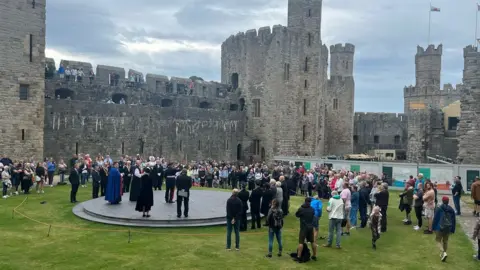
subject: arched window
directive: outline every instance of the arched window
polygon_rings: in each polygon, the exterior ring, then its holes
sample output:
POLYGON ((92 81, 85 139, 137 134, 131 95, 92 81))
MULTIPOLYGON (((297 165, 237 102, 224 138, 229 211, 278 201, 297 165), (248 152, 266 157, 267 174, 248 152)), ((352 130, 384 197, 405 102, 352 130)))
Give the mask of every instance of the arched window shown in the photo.
POLYGON ((394 138, 394 144, 398 144, 397 145, 401 143, 401 137, 398 135, 397 134, 394 138))
POLYGON ((374 137, 374 143, 377 144, 379 143, 379 137, 380 136, 376 135, 374 137))
POLYGON ((243 145, 239 144, 237 146, 237 160, 242 160, 242 146, 243 145))
POLYGON ((359 143, 358 142, 358 135, 354 135, 353 138, 354 145, 355 144, 359 143))

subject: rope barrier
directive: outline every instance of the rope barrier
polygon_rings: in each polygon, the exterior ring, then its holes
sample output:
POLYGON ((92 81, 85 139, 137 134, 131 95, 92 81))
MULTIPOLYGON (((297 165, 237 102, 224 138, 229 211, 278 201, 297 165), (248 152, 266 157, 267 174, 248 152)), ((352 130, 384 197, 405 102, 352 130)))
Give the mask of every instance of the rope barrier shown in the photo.
MULTIPOLYGON (((61 228, 66 229, 83 231, 100 232, 124 232, 128 233, 128 243, 132 242, 131 241, 131 234, 133 233, 153 235, 159 235, 182 236, 204 236, 208 237, 217 236, 224 236, 224 233, 188 233, 182 233, 160 232, 152 232, 135 230, 125 229, 101 229, 85 228, 76 226, 60 225, 52 224, 37 220, 28 216, 25 214, 17 210, 20 207, 28 200, 28 195, 22 202, 13 209, 12 214, 12 218, 15 213, 33 222, 49 227, 47 237, 49 236, 52 228, 61 228)), ((242 232, 242 235, 265 235, 265 230, 260 232, 242 232)), ((295 232, 295 230, 283 230, 289 232, 295 232)))

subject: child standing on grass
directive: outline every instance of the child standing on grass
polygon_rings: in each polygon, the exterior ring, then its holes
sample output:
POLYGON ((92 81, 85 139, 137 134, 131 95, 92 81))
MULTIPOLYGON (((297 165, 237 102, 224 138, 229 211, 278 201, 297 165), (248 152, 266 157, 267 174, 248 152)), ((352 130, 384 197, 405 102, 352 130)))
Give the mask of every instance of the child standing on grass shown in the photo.
POLYGON ((381 222, 382 216, 380 212, 380 208, 377 206, 373 207, 373 208, 369 218, 369 222, 372 234, 372 247, 375 251, 376 249, 376 242, 380 237, 381 226, 381 222))
POLYGON ((478 247, 478 254, 473 257, 478 261, 480 261, 480 218, 478 218, 474 230, 472 238, 475 242, 476 239, 478 243, 477 249, 478 247))

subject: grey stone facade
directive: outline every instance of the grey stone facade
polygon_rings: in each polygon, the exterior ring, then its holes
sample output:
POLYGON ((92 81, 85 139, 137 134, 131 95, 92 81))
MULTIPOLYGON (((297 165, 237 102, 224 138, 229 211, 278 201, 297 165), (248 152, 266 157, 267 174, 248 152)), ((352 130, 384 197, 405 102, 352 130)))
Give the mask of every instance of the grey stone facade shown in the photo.
POLYGON ((386 113, 355 113, 354 130, 353 140, 355 153, 367 153, 371 150, 378 149, 396 149, 407 150, 407 130, 408 120, 406 114, 386 113))
POLYGON ((328 64, 328 49, 321 41, 321 22, 322 0, 289 0, 288 5, 288 27, 276 25, 272 28, 266 27, 246 31, 230 37, 222 44, 222 83, 234 84, 237 79, 247 111, 246 132, 244 139, 244 154, 259 159, 269 159, 276 155, 299 155, 318 156, 330 154, 346 154, 352 152, 353 108, 354 87, 353 76, 353 64, 354 46, 350 44, 343 45, 337 44, 332 49, 332 76, 329 81, 327 76, 328 64), (335 113, 332 108, 333 98, 338 98, 341 106, 335 113))
POLYGON ((463 163, 468 164, 480 164, 480 80, 480 54, 477 47, 467 46, 469 47, 464 48, 464 64, 463 79, 465 87, 462 93, 461 106, 461 116, 458 131, 459 145, 458 160, 463 163))
MULTIPOLYGON (((45 156, 59 158, 66 158, 76 153, 89 153, 94 155, 98 153, 107 153, 114 157, 118 157, 123 154, 134 155, 136 154, 162 156, 175 160, 194 160, 211 158, 219 160, 231 160, 244 159, 241 155, 237 157, 237 148, 241 148, 242 137, 244 133, 244 126, 245 111, 240 107, 238 91, 233 91, 229 85, 200 81, 192 82, 188 79, 147 74, 147 83, 129 83, 123 80, 117 85, 109 85, 109 78, 96 77, 91 83, 87 77, 80 82, 68 81, 57 77, 46 80, 45 135, 45 156), (122 98, 127 104, 118 104, 122 98), (108 105, 108 99, 116 103, 108 105)), ((109 67, 110 72, 125 73, 122 68, 109 67)), ((107 66, 100 66, 96 69, 101 72, 107 66)), ((84 68, 89 66, 89 63, 80 63, 84 68)), ((128 71, 139 75, 138 71, 128 71)), ((75 63, 63 60, 62 63, 75 63)))
POLYGON ((43 144, 44 100, 45 48, 45 0, 37 0, 33 5, 31 1, 2 0, 0 4, 0 87, 0 109, 2 113, 0 117, 0 127, 2 138, 1 154, 14 158, 42 158, 44 148, 43 144))

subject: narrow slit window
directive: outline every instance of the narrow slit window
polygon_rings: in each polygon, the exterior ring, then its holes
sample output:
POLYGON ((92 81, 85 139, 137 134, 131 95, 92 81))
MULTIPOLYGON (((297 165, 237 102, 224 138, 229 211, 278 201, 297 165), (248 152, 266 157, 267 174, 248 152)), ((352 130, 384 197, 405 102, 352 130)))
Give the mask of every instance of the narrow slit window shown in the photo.
POLYGON ((31 33, 29 36, 29 61, 32 62, 33 62, 33 36, 31 33))

